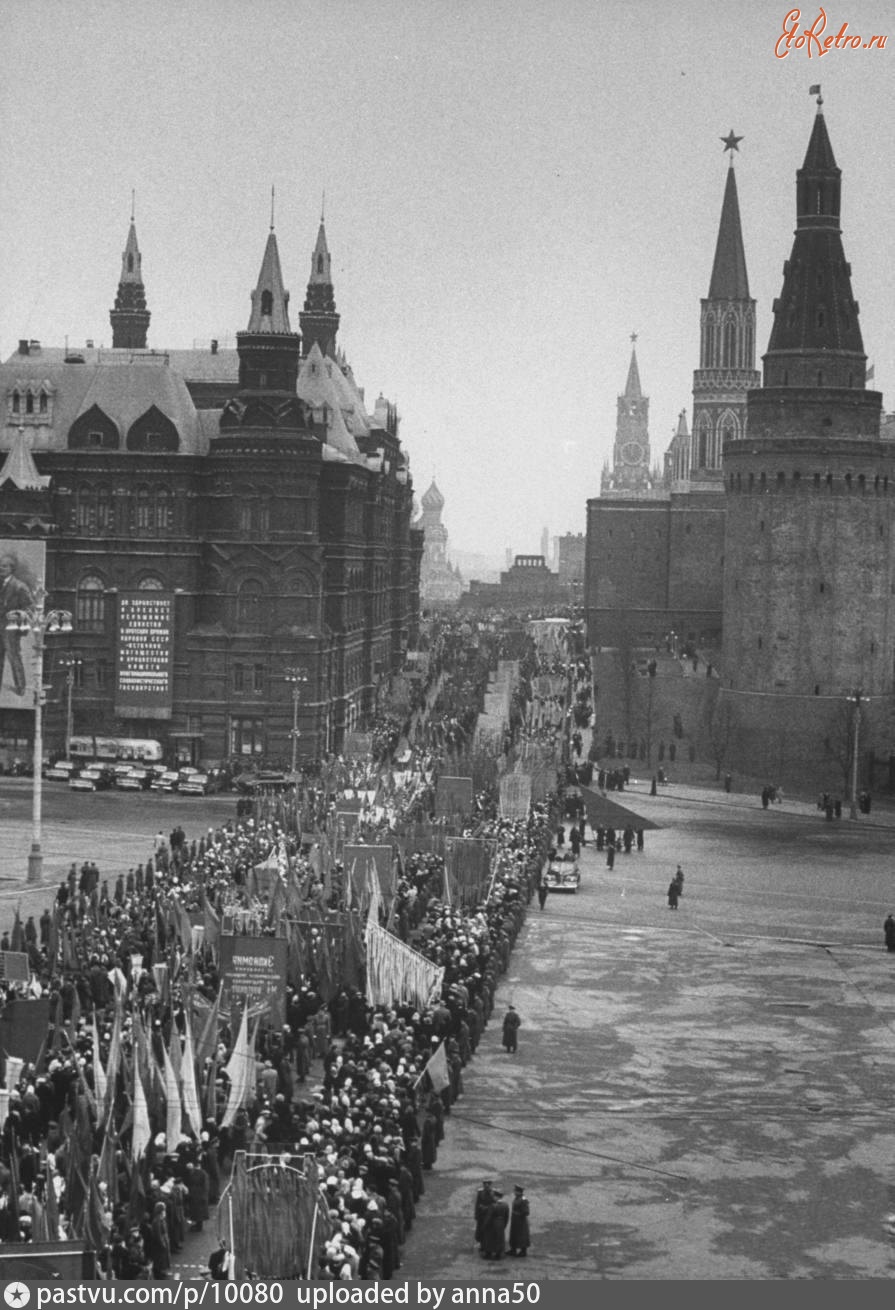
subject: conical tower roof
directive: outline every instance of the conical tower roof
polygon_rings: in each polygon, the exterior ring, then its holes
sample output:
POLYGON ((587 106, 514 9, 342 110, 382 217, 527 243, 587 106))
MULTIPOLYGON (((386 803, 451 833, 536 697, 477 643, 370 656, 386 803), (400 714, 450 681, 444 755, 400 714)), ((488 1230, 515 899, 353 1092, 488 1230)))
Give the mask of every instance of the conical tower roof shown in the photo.
POLYGON ((782 290, 773 306, 774 321, 765 362, 765 386, 807 384, 811 385, 864 387, 865 360, 857 304, 851 289, 851 269, 844 255, 840 225, 841 172, 836 165, 823 114, 818 109, 802 168, 797 171, 797 225, 790 259, 785 263, 782 290))
POLYGON ((291 333, 288 312, 289 296, 284 287, 276 237, 272 229, 268 237, 256 287, 251 294, 252 308, 247 330, 251 333, 291 333))
POLYGON ((720 300, 746 300, 750 298, 741 227, 735 172, 732 159, 728 170, 708 298, 720 300))
POLYGON ((113 348, 132 349, 146 349, 147 335, 151 315, 147 308, 144 286, 142 279, 141 259, 134 219, 132 213, 125 248, 122 255, 121 272, 114 305, 110 313, 110 321, 113 331, 113 348))
POLYGON ((627 399, 642 399, 642 394, 636 352, 636 348, 632 347, 632 351, 624 394, 627 399))
POLYGON ((431 485, 423 495, 421 499, 422 507, 427 510, 439 510, 444 507, 445 501, 433 478, 431 485))
POLYGON ((141 263, 141 256, 138 244, 134 219, 132 218, 130 224, 125 249, 122 256, 122 266, 120 280, 122 284, 142 284, 141 263))
POLYGON ((331 258, 327 243, 324 221, 321 219, 318 231, 317 239, 312 256, 312 264, 309 285, 332 285, 331 268, 331 258))

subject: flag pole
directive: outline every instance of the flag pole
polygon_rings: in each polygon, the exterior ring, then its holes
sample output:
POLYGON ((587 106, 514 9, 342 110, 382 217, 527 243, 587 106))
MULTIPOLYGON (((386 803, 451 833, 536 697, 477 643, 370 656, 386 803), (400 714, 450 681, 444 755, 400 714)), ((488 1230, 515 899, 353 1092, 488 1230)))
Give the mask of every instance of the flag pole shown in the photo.
POLYGON ((314 1250, 316 1230, 319 1208, 319 1200, 315 1195, 315 1203, 311 1229, 307 1262, 307 1278, 309 1281, 314 1279, 315 1266, 314 1263, 314 1250))

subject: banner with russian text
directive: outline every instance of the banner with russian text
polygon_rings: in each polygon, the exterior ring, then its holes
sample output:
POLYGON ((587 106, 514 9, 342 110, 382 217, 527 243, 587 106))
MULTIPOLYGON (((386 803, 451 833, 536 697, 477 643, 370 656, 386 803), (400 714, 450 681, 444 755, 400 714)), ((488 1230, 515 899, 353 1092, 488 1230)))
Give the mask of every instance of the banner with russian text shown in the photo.
POLYGON ((123 717, 150 718, 170 718, 173 694, 172 683, 174 623, 174 594, 153 590, 121 592, 118 599, 115 713, 123 717))

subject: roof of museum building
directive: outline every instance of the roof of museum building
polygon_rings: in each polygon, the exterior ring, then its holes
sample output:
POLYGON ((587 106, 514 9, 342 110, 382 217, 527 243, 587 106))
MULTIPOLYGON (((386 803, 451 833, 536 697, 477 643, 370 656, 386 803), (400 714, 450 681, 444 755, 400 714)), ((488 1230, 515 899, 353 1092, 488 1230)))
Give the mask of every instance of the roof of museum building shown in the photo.
POLYGON ((168 365, 163 355, 132 362, 129 351, 104 352, 117 357, 115 362, 65 363, 65 352, 39 349, 27 355, 16 353, 0 368, 0 401, 5 401, 6 424, 0 428, 0 448, 9 449, 14 431, 24 424, 30 432, 32 451, 67 449, 69 431, 76 420, 96 406, 117 426, 123 442, 131 425, 154 406, 176 426, 181 439, 180 452, 188 455, 205 453, 197 413, 182 375, 168 365), (41 413, 26 417, 14 412, 10 400, 11 392, 45 389, 48 395, 46 421, 41 413))
MULTIPOLYGON (((6 427, 0 426, 0 451, 10 448, 12 434, 23 420, 12 412, 7 398, 17 385, 35 389, 45 385, 52 398, 47 423, 27 419, 32 450, 65 450, 69 431, 76 419, 96 405, 115 423, 124 439, 131 424, 153 405, 173 422, 181 437, 181 454, 207 454, 210 440, 219 434, 219 409, 196 409, 186 384, 199 382, 232 383, 234 392, 238 389, 239 357, 235 349, 220 350, 202 349, 160 351, 87 347, 67 350, 30 343, 28 354, 14 352, 0 368, 0 406, 5 398, 6 427)), ((334 456, 369 466, 356 441, 369 434, 377 424, 366 411, 363 395, 346 363, 323 355, 316 342, 300 365, 296 393, 313 409, 326 409, 328 421, 327 442, 334 456)))

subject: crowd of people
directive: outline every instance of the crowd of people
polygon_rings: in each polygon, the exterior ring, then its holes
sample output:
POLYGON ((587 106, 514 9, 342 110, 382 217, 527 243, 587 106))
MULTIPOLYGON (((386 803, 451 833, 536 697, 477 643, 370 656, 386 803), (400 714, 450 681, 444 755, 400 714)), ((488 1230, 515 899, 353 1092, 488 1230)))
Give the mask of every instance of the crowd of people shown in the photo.
MULTIPOLYGON (((349 790, 365 793, 360 840, 387 833, 404 816, 430 818, 438 765, 469 738, 488 673, 488 652, 475 647, 466 660, 453 633, 436 669, 441 688, 416 742, 387 764, 349 760, 295 803, 292 824, 280 799, 192 840, 179 828, 157 836, 145 862, 107 877, 91 862, 71 869, 39 922, 15 923, 6 948, 28 952, 32 976, 28 986, 5 984, 7 999, 37 998, 47 1006, 47 1040, 37 1058, 13 1066, 0 1143, 0 1241, 17 1242, 79 1238, 95 1251, 100 1274, 123 1279, 166 1277, 188 1231, 201 1231, 221 1199, 237 1152, 311 1160, 320 1174, 321 1243, 292 1271, 331 1279, 389 1279, 400 1266, 401 1254, 467 1066, 492 1015, 497 987, 541 875, 562 810, 562 796, 550 794, 520 819, 500 818, 495 788, 483 786, 462 835, 491 839, 495 851, 486 895, 471 903, 448 900, 443 856, 430 849, 407 852, 390 906, 379 911, 393 932, 444 972, 440 996, 428 1005, 368 1004, 362 985, 317 974, 311 961, 289 975, 284 1024, 260 1026, 256 1084, 233 1115, 229 1113, 237 1019, 220 1006, 222 980, 216 941, 229 912, 263 933, 276 931, 255 871, 270 861, 289 875, 298 913, 353 912, 349 884, 337 850, 337 799, 349 790), (175 1120, 169 1113, 171 1077, 184 1089, 175 1120), (310 850, 302 841, 302 824, 311 819, 320 838, 310 850), (450 655, 462 678, 444 677, 450 655)), ((523 725, 528 682, 514 697, 514 723, 523 725)), ((516 1049, 512 1007, 503 1024, 504 1045, 516 1049)), ((219 1246, 214 1267, 227 1270, 234 1254, 219 1246)))

